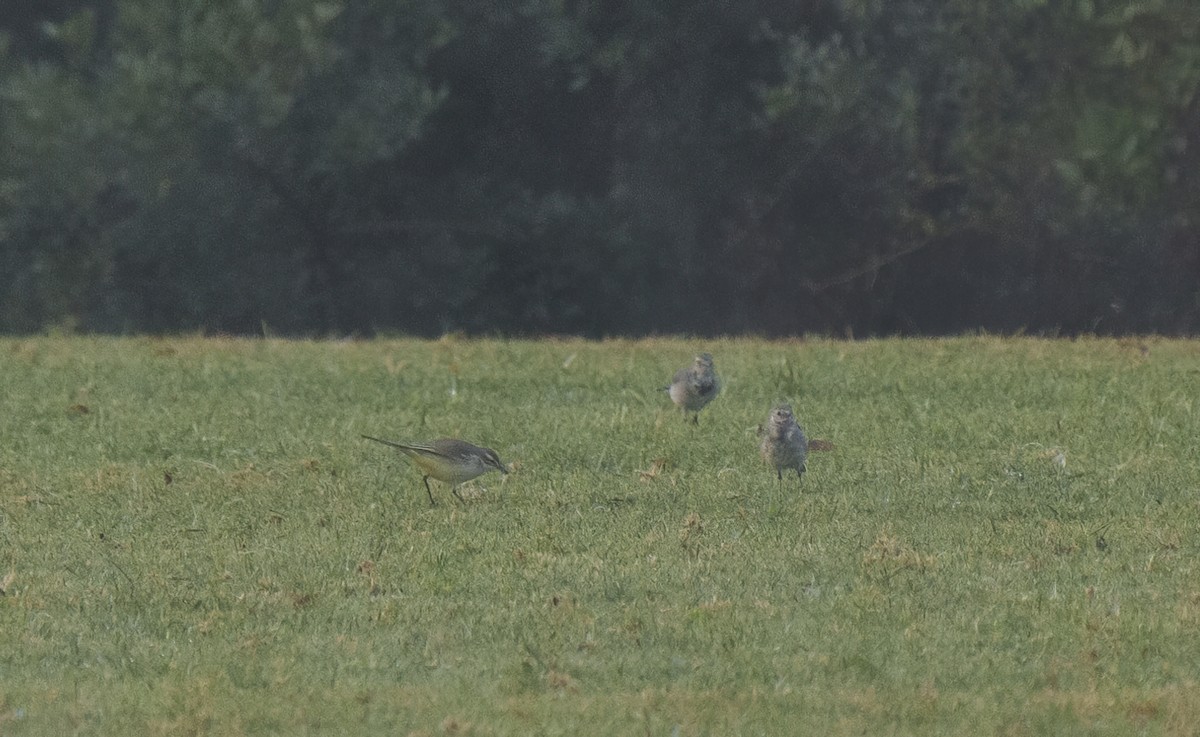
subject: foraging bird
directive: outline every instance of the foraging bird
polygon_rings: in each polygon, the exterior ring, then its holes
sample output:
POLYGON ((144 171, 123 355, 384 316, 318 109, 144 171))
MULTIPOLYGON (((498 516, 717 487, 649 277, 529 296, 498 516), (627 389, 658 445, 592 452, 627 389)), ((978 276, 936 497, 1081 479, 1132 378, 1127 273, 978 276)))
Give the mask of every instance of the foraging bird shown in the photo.
POLYGON ((808 442, 801 427, 797 424, 790 405, 780 404, 771 410, 763 438, 760 445, 760 451, 763 459, 777 470, 777 477, 782 485, 782 469, 795 469, 800 479, 806 470, 806 460, 808 449, 808 442))
POLYGON ((671 384, 666 388, 673 403, 680 408, 686 418, 687 411, 695 413, 692 418, 693 424, 698 424, 698 412, 715 398, 721 390, 721 383, 714 369, 712 356, 708 353, 702 353, 696 356, 692 365, 679 370, 674 374, 671 384))
POLYGON ((507 475, 508 471, 495 451, 458 439, 444 438, 425 443, 400 443, 364 435, 362 437, 396 448, 409 457, 423 472, 423 479, 432 507, 435 503, 428 481, 430 477, 451 485, 451 491, 459 501, 464 502, 458 491, 458 486, 493 469, 507 475))

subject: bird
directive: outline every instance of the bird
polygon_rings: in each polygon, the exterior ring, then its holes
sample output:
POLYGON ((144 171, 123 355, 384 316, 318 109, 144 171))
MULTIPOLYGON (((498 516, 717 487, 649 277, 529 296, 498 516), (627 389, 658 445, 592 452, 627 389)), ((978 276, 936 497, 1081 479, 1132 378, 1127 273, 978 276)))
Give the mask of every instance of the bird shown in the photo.
POLYGON ((686 418, 688 412, 693 412, 692 420, 693 424, 698 424, 698 412, 714 399, 721 391, 721 382, 714 369, 712 354, 702 353, 695 357, 692 365, 680 369, 675 373, 669 386, 665 388, 674 404, 680 408, 686 418))
POLYGON ((443 438, 424 443, 407 443, 387 440, 363 434, 364 438, 396 448, 409 457, 423 473, 423 479, 432 507, 435 503, 429 484, 429 477, 451 485, 451 491, 458 500, 465 503, 458 491, 458 486, 491 470, 497 470, 506 475, 510 472, 494 450, 476 445, 459 439, 443 438))
POLYGON ((778 404, 771 410, 760 446, 761 455, 765 462, 775 468, 781 486, 782 484, 782 470, 795 468, 798 478, 803 479, 802 475, 806 470, 806 460, 808 449, 808 442, 802 429, 796 422, 791 405, 785 404, 778 404))

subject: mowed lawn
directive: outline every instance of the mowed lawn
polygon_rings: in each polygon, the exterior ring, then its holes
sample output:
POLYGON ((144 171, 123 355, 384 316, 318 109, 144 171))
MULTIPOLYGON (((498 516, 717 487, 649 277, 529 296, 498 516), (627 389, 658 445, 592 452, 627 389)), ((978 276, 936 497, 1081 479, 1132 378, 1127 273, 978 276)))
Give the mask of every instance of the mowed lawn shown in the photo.
POLYGON ((799 341, 376 340, 360 342, 54 337, 0 340, 0 734, 867 735, 1195 734, 1200 717, 1200 342, 970 337, 943 340, 799 341), (431 508, 418 471, 391 449, 359 438, 362 433, 407 440, 457 436, 494 448, 514 469, 507 478, 493 472, 462 488, 463 505, 436 483, 431 508), (790 401, 808 433, 836 447, 810 456, 805 478, 779 481, 758 459, 756 429, 779 399, 790 401), (693 426, 684 422, 660 388, 701 349, 712 353, 726 389, 693 426))

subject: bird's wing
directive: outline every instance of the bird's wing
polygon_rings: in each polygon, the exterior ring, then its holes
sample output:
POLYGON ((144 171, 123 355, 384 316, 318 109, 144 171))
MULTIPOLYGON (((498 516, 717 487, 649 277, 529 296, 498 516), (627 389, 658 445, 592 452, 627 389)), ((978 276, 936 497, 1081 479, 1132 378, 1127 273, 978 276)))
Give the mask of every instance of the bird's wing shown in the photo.
POLYGON ((451 438, 442 438, 427 444, 411 446, 415 449, 453 459, 476 456, 481 456, 486 449, 463 440, 451 438))
POLYGON ((368 439, 405 451, 413 451, 426 453, 440 456, 449 457, 453 455, 444 448, 439 448, 437 444, 442 441, 436 441, 432 444, 420 443, 407 443, 392 441, 370 436, 364 434, 362 437, 368 439))

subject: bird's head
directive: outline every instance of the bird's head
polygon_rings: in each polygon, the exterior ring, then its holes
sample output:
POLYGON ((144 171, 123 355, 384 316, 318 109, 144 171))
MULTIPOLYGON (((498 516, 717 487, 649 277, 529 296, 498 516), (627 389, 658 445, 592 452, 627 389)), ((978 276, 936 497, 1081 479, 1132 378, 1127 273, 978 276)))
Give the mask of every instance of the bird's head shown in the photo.
POLYGON ((770 415, 770 421, 772 425, 785 425, 794 422, 794 417, 792 407, 787 404, 780 404, 773 408, 770 415))
POLYGON ((490 449, 485 449, 482 458, 485 466, 499 470, 502 474, 506 475, 510 472, 500 459, 496 452, 490 449))

